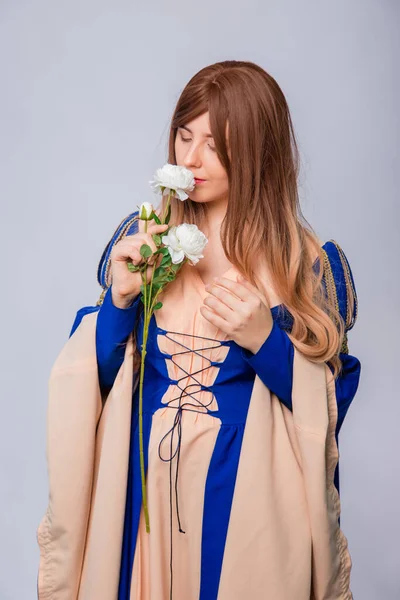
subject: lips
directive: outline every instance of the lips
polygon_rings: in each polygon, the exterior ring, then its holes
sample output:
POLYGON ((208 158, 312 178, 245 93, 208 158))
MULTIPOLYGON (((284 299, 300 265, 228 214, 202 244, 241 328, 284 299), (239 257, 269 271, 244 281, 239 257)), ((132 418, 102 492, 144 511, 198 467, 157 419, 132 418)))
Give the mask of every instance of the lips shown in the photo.
POLYGON ((196 184, 199 183, 206 181, 207 180, 196 178, 194 178, 196 184))

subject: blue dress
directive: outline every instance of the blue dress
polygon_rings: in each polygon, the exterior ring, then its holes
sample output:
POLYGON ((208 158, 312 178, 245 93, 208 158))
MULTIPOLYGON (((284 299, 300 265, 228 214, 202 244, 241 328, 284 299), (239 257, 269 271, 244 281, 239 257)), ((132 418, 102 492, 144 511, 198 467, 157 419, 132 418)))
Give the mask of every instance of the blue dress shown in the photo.
MULTIPOLYGON (((199 600, 215 600, 217 596, 229 516, 246 417, 255 375, 292 411, 291 399, 294 347, 287 333, 292 327, 292 318, 284 305, 272 307, 273 325, 270 335, 255 355, 230 340, 199 339, 195 350, 226 345, 230 348, 225 360, 218 363, 219 369, 217 377, 208 390, 217 400, 219 410, 215 413, 222 423, 211 457, 204 492, 204 508, 202 526, 199 600), (236 403, 230 402, 233 395, 236 403)), ((99 310, 96 332, 96 344, 100 385, 105 391, 111 388, 124 358, 125 344, 130 332, 136 326, 138 341, 143 337, 143 312, 139 310, 141 302, 140 295, 127 310, 113 306, 110 286, 100 307, 87 307, 79 311, 71 331, 72 336, 84 313, 99 310)), ((142 503, 139 459, 138 422, 139 386, 133 396, 131 430, 131 444, 118 600, 129 600, 133 565, 142 503)), ((154 413, 165 405, 161 404, 161 398, 172 381, 166 366, 166 357, 173 359, 174 355, 161 352, 157 339, 160 334, 174 340, 186 333, 167 331, 159 327, 153 314, 149 328, 144 387, 143 428, 146 472, 148 467, 148 451, 154 413)), ((207 411, 206 405, 196 407, 196 403, 186 402, 177 409, 173 427, 158 440, 158 453, 160 460, 171 463, 178 458, 174 482, 170 478, 170 497, 175 489, 176 521, 182 534, 185 526, 180 522, 178 488, 180 443, 182 435, 182 410, 207 411)), ((357 390, 360 374, 360 361, 355 357, 343 351, 340 355, 343 365, 342 373, 335 381, 338 412, 336 441, 345 416, 357 390)), ((346 318, 347 296, 343 267, 336 245, 330 241, 323 246, 328 255, 335 281, 341 315, 346 318)), ((339 464, 335 472, 335 485, 339 493, 339 464)), ((172 545, 170 550, 171 588, 172 594, 172 545)), ((193 352, 180 337, 181 347, 193 352)), ((172 529, 172 504, 170 504, 170 526, 172 529)), ((200 375, 196 371, 193 381, 200 375)))

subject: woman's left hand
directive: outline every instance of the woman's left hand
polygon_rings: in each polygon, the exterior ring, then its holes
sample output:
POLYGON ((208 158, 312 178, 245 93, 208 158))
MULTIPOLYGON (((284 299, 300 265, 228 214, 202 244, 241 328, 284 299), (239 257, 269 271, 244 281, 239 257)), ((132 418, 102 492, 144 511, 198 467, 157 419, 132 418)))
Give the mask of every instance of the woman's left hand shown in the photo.
POLYGON ((225 333, 240 346, 250 351, 254 354, 260 349, 272 330, 273 322, 271 310, 260 298, 257 294, 258 290, 247 280, 240 276, 238 282, 223 277, 217 278, 214 283, 204 287, 211 294, 204 299, 204 306, 199 307, 202 316, 225 333))

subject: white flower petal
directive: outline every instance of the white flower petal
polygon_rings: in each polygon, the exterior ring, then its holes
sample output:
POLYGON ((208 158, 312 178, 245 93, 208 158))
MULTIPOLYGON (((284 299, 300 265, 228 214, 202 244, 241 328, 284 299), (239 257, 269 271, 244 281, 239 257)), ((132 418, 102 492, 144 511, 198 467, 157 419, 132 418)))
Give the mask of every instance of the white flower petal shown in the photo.
POLYGON ((205 235, 199 230, 195 224, 188 224, 184 223, 170 228, 168 234, 161 237, 162 243, 167 247, 172 259, 173 264, 177 264, 183 261, 186 256, 194 265, 198 262, 200 258, 203 258, 203 250, 208 241, 205 235))
POLYGON ((192 191, 195 186, 194 176, 192 172, 184 167, 167 163, 166 165, 156 171, 154 179, 149 182, 154 191, 158 191, 159 193, 161 187, 168 188, 168 192, 164 189, 164 194, 173 191, 173 195, 177 197, 181 200, 184 200, 188 197, 186 193, 188 191, 192 191))
POLYGON ((188 259, 192 261, 193 262, 198 262, 200 258, 201 258, 205 257, 201 254, 191 254, 187 253, 186 255, 188 259))
POLYGON ((178 264, 182 262, 184 260, 185 256, 183 250, 178 250, 176 251, 169 247, 169 252, 171 256, 173 265, 174 264, 178 264))
POLYGON ((177 191, 176 189, 176 196, 179 200, 183 201, 187 199, 189 197, 187 193, 182 190, 178 189, 177 191))

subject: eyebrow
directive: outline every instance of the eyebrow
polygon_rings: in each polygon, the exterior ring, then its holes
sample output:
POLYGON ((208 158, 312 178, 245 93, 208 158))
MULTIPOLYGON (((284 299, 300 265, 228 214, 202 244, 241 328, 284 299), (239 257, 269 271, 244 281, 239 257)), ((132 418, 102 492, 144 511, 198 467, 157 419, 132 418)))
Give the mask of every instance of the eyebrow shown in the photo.
MULTIPOLYGON (((179 126, 178 129, 184 129, 190 133, 192 134, 193 132, 187 126, 183 125, 184 126, 179 126)), ((215 137, 211 134, 204 134, 204 137, 208 138, 212 138, 215 137)))

